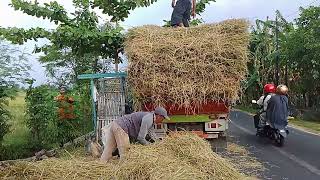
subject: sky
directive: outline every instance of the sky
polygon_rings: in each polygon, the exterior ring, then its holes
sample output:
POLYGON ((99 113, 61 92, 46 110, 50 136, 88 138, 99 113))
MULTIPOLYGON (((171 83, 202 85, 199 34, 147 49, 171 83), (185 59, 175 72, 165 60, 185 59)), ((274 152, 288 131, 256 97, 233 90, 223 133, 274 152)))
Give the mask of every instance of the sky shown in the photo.
MULTIPOLYGON (((265 19, 268 15, 272 20, 275 16, 275 11, 279 10, 285 18, 291 21, 299 15, 299 7, 308 7, 309 5, 320 6, 320 0, 216 0, 216 2, 212 3, 207 7, 205 12, 201 16, 206 23, 213 23, 232 18, 246 18, 252 22, 256 19, 265 19)), ((137 26, 148 24, 162 25, 164 20, 169 20, 172 12, 171 0, 157 0, 159 1, 146 8, 140 8, 133 10, 127 19, 120 24, 127 29, 137 26)), ((57 27, 47 20, 40 19, 24 14, 19 11, 14 11, 14 9, 8 5, 12 0, 0 0, 0 26, 5 27, 14 27, 25 28, 40 27, 50 29, 57 27)), ((38 61, 39 55, 33 54, 29 59, 32 66, 31 77, 37 79, 36 84, 40 84, 45 83, 48 79, 45 74, 45 70, 38 61)), ((48 42, 46 41, 35 42, 33 41, 29 41, 20 47, 24 51, 31 53, 35 44, 42 45, 48 42)), ((64 5, 67 11, 71 12, 75 9, 72 4, 72 0, 55 0, 60 4, 64 5)), ((102 13, 100 10, 96 10, 97 14, 103 19, 108 20, 110 18, 102 13)), ((51 0, 38 0, 39 3, 49 2, 51 0)))

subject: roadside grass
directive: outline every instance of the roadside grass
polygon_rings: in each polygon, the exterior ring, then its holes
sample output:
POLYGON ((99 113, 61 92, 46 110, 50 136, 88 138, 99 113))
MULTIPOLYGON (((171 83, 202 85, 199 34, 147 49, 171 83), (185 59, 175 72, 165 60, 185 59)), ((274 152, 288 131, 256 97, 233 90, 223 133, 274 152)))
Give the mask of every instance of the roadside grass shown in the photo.
MULTIPOLYGON (((311 132, 320 133, 320 121, 313 121, 305 120, 301 118, 294 118, 289 120, 289 125, 291 124, 293 125, 301 128, 311 132)), ((250 106, 238 105, 234 107, 235 108, 245 112, 251 113, 253 114, 257 112, 257 110, 250 106)))
POLYGON ((24 99, 26 95, 25 92, 18 92, 17 97, 16 95, 15 99, 9 101, 9 105, 8 107, 12 117, 9 123, 11 125, 9 133, 5 135, 4 139, 3 144, 6 150, 6 155, 8 159, 13 159, 22 158, 30 155, 30 142, 28 138, 29 138, 30 133, 26 125, 25 120, 25 107, 26 109, 25 99, 24 99))
POLYGON ((257 112, 257 109, 254 108, 250 106, 241 105, 237 105, 233 108, 238 109, 239 109, 239 110, 254 114, 257 112))
POLYGON ((295 118, 291 120, 289 120, 289 124, 293 124, 295 126, 302 127, 300 128, 305 129, 312 132, 319 133, 320 133, 320 122, 304 120, 299 118, 295 118))

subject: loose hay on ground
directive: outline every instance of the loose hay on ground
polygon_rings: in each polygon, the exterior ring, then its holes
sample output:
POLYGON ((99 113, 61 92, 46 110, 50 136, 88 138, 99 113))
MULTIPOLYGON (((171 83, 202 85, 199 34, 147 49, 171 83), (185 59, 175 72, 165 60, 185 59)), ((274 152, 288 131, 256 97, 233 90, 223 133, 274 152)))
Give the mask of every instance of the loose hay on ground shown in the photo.
POLYGON ((248 176, 254 176, 259 177, 266 169, 262 163, 258 161, 258 159, 250 152, 244 147, 234 143, 228 143, 226 152, 220 153, 221 156, 225 158, 232 163, 237 170, 243 173, 248 176))
POLYGON ((128 77, 129 83, 133 90, 136 98, 137 107, 142 103, 150 101, 159 105, 164 104, 167 102, 179 104, 185 107, 189 107, 191 103, 198 104, 202 104, 208 101, 237 99, 240 88, 240 81, 244 79, 247 71, 248 51, 249 37, 247 20, 229 20, 216 24, 210 24, 187 28, 166 28, 154 26, 143 26, 129 30, 128 37, 125 43, 125 50, 129 60, 128 77))
POLYGON ((149 179, 199 179, 234 180, 243 179, 244 177, 232 167, 232 165, 216 154, 212 151, 209 144, 202 139, 194 135, 188 134, 174 134, 162 141, 149 146, 134 145, 130 148, 129 152, 124 160, 114 160, 106 164, 101 163, 97 161, 83 157, 69 159, 50 159, 38 162, 34 162, 30 163, 22 162, 6 168, 4 171, 0 171, 0 178, 25 179, 112 179, 134 179, 138 180, 149 179))
POLYGON ((228 143, 227 148, 227 150, 229 153, 241 155, 245 156, 249 154, 249 152, 242 146, 240 146, 236 144, 232 143, 228 143))

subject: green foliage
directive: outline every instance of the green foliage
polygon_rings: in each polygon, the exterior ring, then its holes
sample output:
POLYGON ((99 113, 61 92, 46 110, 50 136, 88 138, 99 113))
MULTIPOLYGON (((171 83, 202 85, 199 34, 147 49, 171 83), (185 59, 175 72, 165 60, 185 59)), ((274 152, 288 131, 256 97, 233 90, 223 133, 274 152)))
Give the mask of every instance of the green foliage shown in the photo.
MULTIPOLYGON (((275 83, 275 68, 276 56, 280 56, 281 58, 282 73, 281 78, 284 74, 284 68, 286 60, 286 57, 283 56, 283 48, 284 50, 283 42, 285 42, 287 37, 287 33, 293 29, 293 24, 288 22, 284 19, 279 11, 277 11, 278 22, 268 19, 265 21, 260 20, 256 20, 256 23, 251 32, 251 38, 249 48, 251 53, 250 56, 250 60, 248 63, 248 69, 249 73, 247 79, 243 83, 243 87, 246 94, 246 101, 257 98, 263 93, 263 86, 268 83, 275 83), (277 22, 278 31, 279 51, 277 51, 276 46, 276 24, 277 22)), ((280 80, 284 83, 284 77, 280 80)))
POLYGON ((126 19, 130 13, 131 10, 133 10, 138 7, 145 7, 149 6, 158 0, 125 0, 121 1, 117 0, 93 0, 92 5, 93 3, 93 7, 98 7, 103 10, 103 13, 108 15, 112 17, 111 21, 113 22, 124 21, 125 17, 126 19))
POLYGON ((27 71, 29 70, 29 66, 26 63, 26 59, 25 54, 21 52, 16 48, 14 48, 0 39, 0 146, 1 148, 3 138, 5 134, 9 132, 9 126, 7 122, 11 117, 7 107, 9 98, 13 98, 17 91, 16 86, 18 81, 25 76, 28 75, 27 71))
POLYGON ((295 78, 297 83, 301 85, 295 89, 301 93, 312 92, 317 94, 313 95, 320 95, 320 82, 319 84, 320 76, 320 40, 320 33, 319 29, 320 23, 319 17, 320 17, 320 7, 311 7, 307 9, 301 9, 301 13, 299 18, 296 21, 297 28, 292 32, 288 35, 288 39, 285 43, 286 48, 285 50, 285 54, 288 58, 290 66, 298 77, 295 78))
POLYGON ((250 61, 248 64, 249 74, 247 79, 244 83, 245 92, 248 101, 261 95, 263 85, 267 83, 272 83, 275 79, 275 62, 276 56, 279 56, 280 62, 280 83, 287 83, 290 90, 290 99, 293 104, 304 104, 299 108, 308 107, 320 107, 320 103, 317 97, 320 95, 320 43, 320 33, 319 29, 320 23, 320 7, 310 7, 305 9, 301 8, 300 16, 296 19, 294 23, 289 22, 288 23, 278 10, 276 13, 278 18, 278 43, 279 51, 276 50, 276 21, 268 19, 265 21, 257 20, 254 28, 252 29, 250 46, 251 56, 250 61))
POLYGON ((32 28, 27 30, 20 28, 12 27, 14 28, 1 28, 0 26, 0 35, 4 36, 7 40, 13 42, 13 43, 21 45, 29 40, 36 40, 39 38, 48 38, 50 34, 49 32, 41 28, 32 28))
POLYGON ((32 138, 36 145, 42 148, 56 142, 57 134, 56 128, 57 110, 53 99, 57 94, 57 92, 52 91, 50 87, 46 86, 40 86, 35 88, 31 87, 27 90, 26 99, 27 106, 26 111, 27 115, 26 119, 26 123, 31 132, 32 138))
POLYGON ((0 88, 0 147, 1 147, 4 135, 8 133, 9 131, 9 126, 7 122, 10 119, 10 115, 7 109, 6 110, 7 104, 7 99, 9 95, 8 89, 3 85, 1 85, 0 88))
POLYGON ((55 1, 48 3, 44 3, 44 7, 40 6, 38 2, 36 0, 34 3, 30 3, 25 1, 17 0, 12 0, 12 7, 14 7, 14 10, 21 10, 22 12, 32 16, 35 16, 39 18, 41 17, 44 19, 48 19, 56 24, 60 23, 58 22, 68 23, 68 18, 67 13, 64 8, 55 1))
POLYGON ((22 44, 30 40, 37 40, 40 38, 46 38, 51 42, 41 47, 35 47, 34 53, 43 53, 39 61, 45 64, 51 75, 60 74, 55 72, 62 67, 69 69, 70 76, 75 81, 77 74, 99 72, 101 69, 98 63, 108 58, 115 63, 122 62, 118 55, 122 50, 124 37, 122 33, 123 29, 119 26, 106 23, 106 25, 101 27, 98 22, 98 17, 92 9, 90 5, 92 5, 93 1, 83 0, 73 0, 76 10, 69 15, 64 8, 55 1, 41 5, 37 1, 33 2, 29 2, 21 0, 13 0, 12 5, 15 9, 21 11, 26 14, 40 18, 47 19, 54 22, 58 25, 57 28, 50 30, 46 30, 40 27, 28 29, 15 28, 0 28, 0 35, 10 41, 17 44, 22 44))
POLYGON ((205 22, 204 21, 202 18, 197 18, 192 20, 191 19, 190 26, 197 26, 205 22))
POLYGON ((25 123, 25 92, 24 92, 20 90, 17 94, 14 99, 9 100, 8 106, 8 110, 12 116, 11 118, 8 122, 11 126, 10 130, 11 129, 10 133, 6 134, 6 135, 3 141, 3 147, 1 152, 0 153, 0 160, 17 159, 25 158, 27 157, 31 157, 33 154, 32 145, 31 147, 31 142, 27 141, 29 140, 30 133, 25 123))
POLYGON ((36 149, 55 147, 58 144, 65 143, 71 141, 75 138, 86 133, 90 132, 92 126, 90 126, 91 122, 89 117, 87 116, 91 113, 88 109, 87 103, 89 98, 83 94, 84 90, 80 88, 77 88, 73 90, 68 92, 67 96, 72 96, 75 100, 73 104, 74 108, 75 119, 59 119, 58 114, 58 103, 54 98, 59 94, 57 89, 53 87, 47 85, 43 85, 38 87, 32 87, 32 81, 26 95, 27 111, 26 123, 31 132, 33 144, 36 149))
POLYGON ((200 15, 202 13, 205 11, 206 6, 212 2, 216 2, 216 0, 198 0, 196 6, 196 14, 200 15))

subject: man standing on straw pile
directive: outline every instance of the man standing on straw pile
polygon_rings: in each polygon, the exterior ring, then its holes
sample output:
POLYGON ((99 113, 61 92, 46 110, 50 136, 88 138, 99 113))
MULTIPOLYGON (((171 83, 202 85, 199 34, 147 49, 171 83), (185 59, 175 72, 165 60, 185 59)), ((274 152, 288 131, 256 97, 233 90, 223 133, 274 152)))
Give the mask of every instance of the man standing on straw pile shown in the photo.
POLYGON ((171 18, 171 26, 176 27, 180 27, 184 26, 185 27, 189 27, 189 24, 190 17, 191 13, 194 19, 195 18, 196 0, 178 0, 176 3, 175 0, 172 0, 172 6, 174 9, 171 18))
POLYGON ((137 141, 144 145, 151 143, 146 140, 147 133, 153 140, 157 140, 154 130, 154 124, 161 124, 164 119, 169 119, 167 112, 163 107, 158 107, 152 112, 136 112, 122 117, 103 128, 102 129, 102 139, 104 146, 104 150, 101 156, 100 160, 104 162, 110 160, 112 157, 112 153, 117 147, 119 151, 120 158, 124 158, 125 153, 128 148, 130 144, 130 140, 133 141, 137 141))

